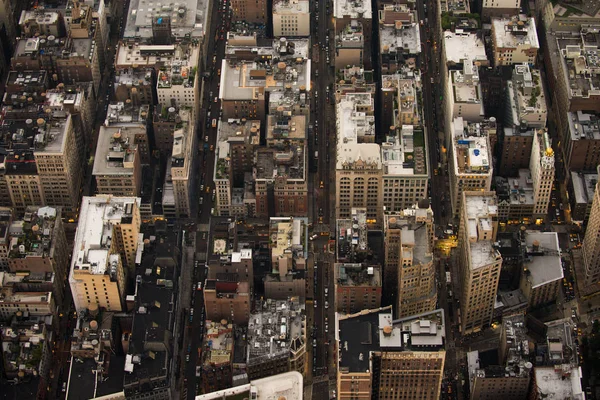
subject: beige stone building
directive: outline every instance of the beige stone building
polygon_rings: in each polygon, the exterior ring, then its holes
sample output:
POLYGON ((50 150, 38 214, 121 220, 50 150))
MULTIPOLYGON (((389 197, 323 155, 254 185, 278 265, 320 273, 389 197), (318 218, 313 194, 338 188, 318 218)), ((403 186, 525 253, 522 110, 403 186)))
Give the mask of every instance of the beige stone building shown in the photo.
POLYGON ((449 160, 448 172, 450 176, 450 193, 452 208, 452 213, 456 218, 460 215, 463 191, 490 190, 493 176, 493 165, 492 154, 488 132, 478 123, 469 123, 461 117, 457 117, 453 121, 449 160))
POLYGON ((463 198, 459 232, 459 263, 462 292, 461 302, 462 320, 460 327, 463 334, 467 334, 477 332, 491 325, 502 262, 502 258, 495 245, 497 230, 497 200, 495 192, 483 191, 463 192, 463 198))
POLYGON ((445 325, 443 310, 439 310, 398 320, 393 320, 391 307, 370 310, 364 310, 355 314, 346 315, 336 314, 336 326, 339 326, 338 344, 337 393, 337 400, 367 400, 373 398, 398 400, 403 399, 415 399, 438 400, 440 395, 446 353, 444 349, 445 325))
POLYGON ((372 226, 381 225, 383 212, 382 164, 380 146, 375 143, 375 135, 373 109, 373 99, 370 93, 352 93, 344 96, 336 106, 337 143, 336 154, 336 186, 337 190, 336 203, 336 219, 350 219, 352 208, 367 208, 367 223, 372 226))
POLYGON ((121 311, 124 303, 125 283, 129 271, 133 271, 139 242, 140 219, 139 210, 140 199, 135 197, 116 197, 99 195, 95 197, 83 197, 78 226, 75 238, 69 281, 77 312, 92 307, 103 308, 109 311, 121 311))
POLYGON ((273 20, 273 33, 274 37, 304 37, 310 35, 311 22, 310 19, 310 1, 306 0, 277 0, 273 2, 272 12, 273 20))
POLYGON ((540 46, 537 35, 535 19, 522 14, 508 18, 492 18, 492 24, 491 35, 492 41, 494 62, 495 66, 501 66, 525 63, 532 64, 536 63, 537 56, 540 46))
POLYGON ((384 278, 385 285, 384 291, 390 293, 397 293, 395 300, 397 316, 402 318, 433 311, 437 301, 437 293, 435 283, 435 268, 433 262, 433 242, 434 234, 433 213, 431 208, 422 208, 416 207, 397 213, 384 215, 385 255, 384 278))

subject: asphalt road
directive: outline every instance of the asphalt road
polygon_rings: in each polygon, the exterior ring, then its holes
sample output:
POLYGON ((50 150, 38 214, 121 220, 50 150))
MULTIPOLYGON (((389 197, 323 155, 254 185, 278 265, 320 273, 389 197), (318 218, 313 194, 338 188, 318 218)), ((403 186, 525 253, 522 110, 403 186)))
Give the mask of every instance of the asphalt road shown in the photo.
POLYGON ((313 329, 310 341, 310 349, 313 381, 313 399, 327 399, 329 395, 329 377, 334 374, 332 366, 333 352, 331 347, 333 334, 333 312, 334 302, 331 281, 333 277, 333 256, 328 252, 329 232, 334 232, 335 176, 333 171, 335 160, 335 114, 333 96, 334 70, 333 37, 333 24, 330 12, 333 8, 330 1, 311 3, 312 21, 311 31, 312 53, 312 110, 311 115, 313 130, 309 134, 309 155, 314 156, 317 151, 319 157, 309 157, 310 162, 317 163, 317 171, 313 173, 309 183, 309 193, 314 193, 311 206, 312 212, 313 231, 319 235, 312 242, 314 258, 313 285, 310 289, 314 290, 307 297, 313 297, 313 329), (324 294, 327 287, 328 293, 324 294))
POLYGON ((212 195, 214 188, 213 175, 217 134, 217 128, 212 126, 211 122, 213 118, 219 119, 219 113, 221 106, 220 100, 214 103, 214 97, 218 97, 220 81, 219 69, 225 52, 225 40, 218 39, 215 43, 215 35, 222 27, 224 32, 230 16, 222 10, 223 4, 229 6, 229 1, 215 3, 212 9, 210 26, 207 32, 208 49, 212 49, 213 53, 206 54, 206 71, 210 77, 202 77, 203 86, 201 107, 197 119, 198 148, 194 170, 199 171, 192 197, 197 203, 192 205, 192 210, 197 211, 197 217, 193 218, 196 232, 194 243, 194 262, 187 265, 193 269, 190 273, 191 279, 182 283, 190 289, 191 301, 190 307, 184 315, 185 328, 184 345, 182 351, 184 359, 184 378, 182 398, 194 399, 201 386, 201 377, 196 377, 196 369, 201 361, 201 349, 204 331, 205 313, 203 299, 203 291, 198 289, 199 282, 203 285, 206 277, 205 260, 197 256, 206 252, 209 234, 209 226, 211 214, 214 204, 212 195), (191 317, 191 308, 195 311, 191 317), (204 147, 206 142, 208 149, 204 147))

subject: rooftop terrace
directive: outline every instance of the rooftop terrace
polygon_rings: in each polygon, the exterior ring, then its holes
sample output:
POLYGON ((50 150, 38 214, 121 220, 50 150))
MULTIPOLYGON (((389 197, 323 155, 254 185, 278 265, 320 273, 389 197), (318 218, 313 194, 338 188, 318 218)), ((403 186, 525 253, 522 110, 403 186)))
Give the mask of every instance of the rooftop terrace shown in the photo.
POLYGON ((491 153, 489 137, 482 124, 464 121, 462 117, 458 117, 453 120, 452 141, 452 149, 454 161, 455 175, 474 174, 478 174, 487 175, 492 173, 491 161, 491 153))

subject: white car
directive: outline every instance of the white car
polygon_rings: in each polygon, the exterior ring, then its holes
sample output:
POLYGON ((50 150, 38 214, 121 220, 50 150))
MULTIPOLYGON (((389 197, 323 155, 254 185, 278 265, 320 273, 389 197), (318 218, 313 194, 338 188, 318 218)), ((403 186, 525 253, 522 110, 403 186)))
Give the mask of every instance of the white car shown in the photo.
POLYGON ((329 305, 327 301, 325 303, 325 308, 328 309, 329 305))
POLYGON ((314 308, 317 308, 317 300, 315 300, 314 303, 314 308))

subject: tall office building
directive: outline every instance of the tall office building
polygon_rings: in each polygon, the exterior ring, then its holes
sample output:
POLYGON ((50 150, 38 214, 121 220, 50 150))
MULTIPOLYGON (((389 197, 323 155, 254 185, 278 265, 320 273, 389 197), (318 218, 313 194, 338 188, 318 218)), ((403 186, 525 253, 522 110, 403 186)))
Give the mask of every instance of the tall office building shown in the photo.
POLYGON ((423 206, 384 216, 385 252, 384 281, 384 293, 397 293, 397 298, 393 300, 397 308, 397 316, 404 317, 429 312, 435 309, 437 298, 435 282, 435 268, 433 262, 433 241, 434 235, 433 212, 429 205, 423 206))
POLYGON ((75 238, 69 281, 75 305, 77 311, 92 308, 103 308, 109 311, 121 311, 124 298, 127 269, 133 270, 139 241, 140 218, 139 211, 140 199, 135 197, 96 196, 83 198, 80 213, 78 226, 75 238))
MULTIPOLYGON (((595 285, 600 283, 600 181, 597 182, 589 218, 582 247, 585 270, 585 286, 595 285)), ((597 170, 600 174, 600 165, 597 170)))
POLYGON ((554 152, 551 146, 551 142, 547 131, 543 130, 536 130, 535 132, 531 155, 530 170, 533 186, 534 205, 533 214, 533 218, 542 218, 547 215, 555 172, 554 152))
POLYGON ((497 202, 495 192, 472 191, 474 192, 463 192, 462 211, 459 232, 459 238, 460 258, 459 262, 462 293, 461 303, 462 321, 460 327, 464 335, 476 332, 491 325, 501 269, 502 257, 494 245, 497 232, 497 202))
POLYGON ((450 189, 452 208, 452 213, 456 218, 460 214, 463 191, 484 190, 490 190, 493 173, 492 153, 488 133, 486 126, 480 123, 469 123, 461 117, 457 117, 453 121, 451 136, 449 173, 450 177, 450 189))
POLYGON ((383 209, 382 171, 381 150, 379 145, 375 143, 375 131, 373 111, 373 99, 370 93, 351 93, 343 97, 336 106, 337 128, 336 183, 337 190, 336 203, 336 219, 350 218, 352 208, 367 208, 367 221, 369 225, 381 224, 383 209))
POLYGON ((444 349, 445 335, 444 311, 440 309, 408 318, 393 320, 391 307, 370 310, 364 310, 359 313, 348 315, 337 314, 336 326, 339 326, 338 344, 337 399, 344 400, 365 399, 388 399, 392 400, 409 399, 439 400, 446 354, 444 349))

